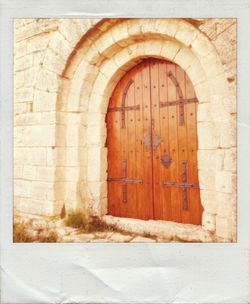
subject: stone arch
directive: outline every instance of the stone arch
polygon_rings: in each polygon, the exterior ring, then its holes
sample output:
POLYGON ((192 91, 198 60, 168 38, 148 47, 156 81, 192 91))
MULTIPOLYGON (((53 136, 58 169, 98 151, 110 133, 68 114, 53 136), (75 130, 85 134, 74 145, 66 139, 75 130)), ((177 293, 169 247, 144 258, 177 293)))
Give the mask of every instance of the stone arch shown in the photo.
MULTIPOLYGON (((106 150, 104 146, 105 142, 105 116, 108 100, 116 84, 125 73, 142 59, 148 56, 157 57, 170 60, 181 66, 189 76, 194 86, 199 102, 198 108, 199 170, 202 203, 205 209, 203 221, 203 225, 206 229, 215 230, 215 214, 211 213, 211 204, 216 205, 217 201, 211 202, 216 195, 216 189, 211 180, 215 180, 215 172, 206 172, 205 168, 210 166, 210 159, 216 156, 216 148, 224 149, 232 139, 224 140, 224 133, 220 124, 230 124, 230 96, 227 83, 220 60, 214 47, 206 36, 186 21, 179 19, 117 19, 111 23, 107 20, 93 22, 93 27, 91 31, 86 32, 78 30, 81 28, 77 22, 72 33, 77 33, 66 55, 60 54, 67 58, 65 66, 58 72, 61 76, 61 81, 58 91, 56 108, 62 113, 58 117, 57 122, 58 126, 65 124, 67 130, 58 128, 55 135, 59 138, 65 137, 65 144, 67 148, 60 152, 65 154, 66 166, 73 160, 74 165, 75 182, 70 181, 69 176, 73 173, 69 170, 64 170, 65 180, 64 195, 68 209, 77 208, 86 200, 85 208, 91 213, 102 215, 106 213, 106 150), (213 110, 218 106, 223 108, 222 115, 218 116, 213 110), (208 191, 214 194, 209 201, 206 197, 208 191), (203 150, 209 152, 204 156, 203 150), (92 171, 95 165, 97 170, 92 171)), ((66 28, 63 23, 60 28, 66 28)), ((52 45, 57 42, 50 41, 52 45)))

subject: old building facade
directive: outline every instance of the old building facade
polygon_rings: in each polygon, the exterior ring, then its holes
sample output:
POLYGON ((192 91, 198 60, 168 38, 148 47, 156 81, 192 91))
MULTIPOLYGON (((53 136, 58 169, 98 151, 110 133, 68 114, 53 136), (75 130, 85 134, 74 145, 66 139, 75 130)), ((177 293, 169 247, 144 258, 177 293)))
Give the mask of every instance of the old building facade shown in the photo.
POLYGON ((179 66, 189 77, 197 98, 197 130, 198 142, 197 161, 201 203, 203 208, 201 233, 214 235, 217 241, 236 241, 237 210, 236 205, 236 19, 16 19, 14 25, 14 212, 22 215, 51 217, 60 215, 63 207, 68 211, 80 209, 87 213, 105 217, 108 211, 107 174, 108 161, 106 144, 107 132, 105 120, 110 99, 118 83, 126 73, 148 58, 166 60, 179 66))

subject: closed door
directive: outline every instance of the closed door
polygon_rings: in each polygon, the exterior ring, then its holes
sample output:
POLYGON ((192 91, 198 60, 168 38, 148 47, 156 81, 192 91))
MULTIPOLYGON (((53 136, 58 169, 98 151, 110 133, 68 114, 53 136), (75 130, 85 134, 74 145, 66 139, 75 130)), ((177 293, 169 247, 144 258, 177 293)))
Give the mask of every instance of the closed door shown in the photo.
POLYGON ((197 99, 192 84, 183 69, 171 62, 155 59, 146 59, 128 72, 117 85, 110 100, 106 119, 107 125, 108 171, 108 213, 113 216, 143 219, 167 220, 184 223, 201 224, 202 207, 200 201, 197 164, 197 99))

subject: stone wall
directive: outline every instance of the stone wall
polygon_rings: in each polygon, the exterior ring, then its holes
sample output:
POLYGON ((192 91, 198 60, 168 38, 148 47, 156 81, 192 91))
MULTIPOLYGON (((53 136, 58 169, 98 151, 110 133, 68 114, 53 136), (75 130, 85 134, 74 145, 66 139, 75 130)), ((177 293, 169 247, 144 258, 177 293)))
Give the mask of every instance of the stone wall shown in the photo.
POLYGON ((14 183, 15 209, 17 213, 50 216, 59 215, 64 204, 67 210, 81 208, 92 214, 105 215, 107 206, 105 130, 105 114, 109 97, 119 79, 145 56, 154 56, 173 60, 185 70, 191 79, 199 100, 198 111, 198 138, 199 142, 198 161, 202 203, 204 207, 203 228, 216 233, 218 240, 236 241, 236 54, 236 19, 201 19, 197 20, 165 19, 139 19, 135 20, 109 19, 17 19, 14 23, 14 147, 14 183))

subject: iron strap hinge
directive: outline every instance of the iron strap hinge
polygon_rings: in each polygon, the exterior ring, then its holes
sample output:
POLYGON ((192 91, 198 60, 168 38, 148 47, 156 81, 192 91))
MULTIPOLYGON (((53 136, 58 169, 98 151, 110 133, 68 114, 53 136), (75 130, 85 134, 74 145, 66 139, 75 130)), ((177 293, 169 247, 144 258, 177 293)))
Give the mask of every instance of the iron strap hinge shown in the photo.
POLYGON ((122 201, 123 203, 127 203, 127 184, 143 184, 143 180, 141 179, 135 179, 127 178, 127 162, 126 160, 122 160, 122 177, 120 178, 112 178, 108 177, 107 180, 109 182, 117 182, 122 184, 122 201))
POLYGON ((176 182, 163 182, 163 186, 172 187, 188 188, 197 188, 195 189, 199 188, 199 183, 192 183, 176 182))
POLYGON ((124 178, 108 178, 107 181, 110 182, 118 182, 132 184, 143 184, 143 180, 140 179, 136 180, 124 178))

